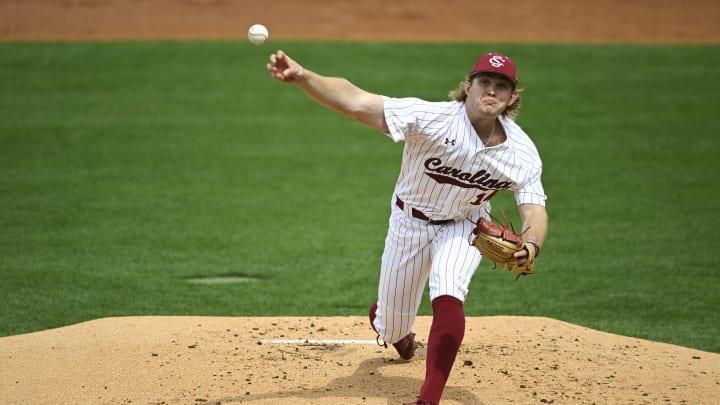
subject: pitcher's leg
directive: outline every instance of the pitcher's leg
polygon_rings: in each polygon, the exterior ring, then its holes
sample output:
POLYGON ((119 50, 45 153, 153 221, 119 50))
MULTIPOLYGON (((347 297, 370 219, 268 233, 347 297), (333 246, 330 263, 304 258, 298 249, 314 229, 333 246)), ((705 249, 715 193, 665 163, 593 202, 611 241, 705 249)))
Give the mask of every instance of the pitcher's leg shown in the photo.
POLYGON ((472 278, 478 267, 482 257, 479 251, 469 243, 468 237, 474 226, 470 221, 465 220, 443 228, 433 241, 431 249, 432 257, 432 265, 429 276, 430 294, 431 300, 444 295, 450 295, 464 302, 472 278))
POLYGON ((377 309, 375 313, 375 317, 372 321, 373 327, 384 341, 390 343, 396 343, 408 336, 411 332, 427 281, 430 268, 430 252, 429 245, 431 228, 422 222, 409 218, 400 210, 393 210, 390 220, 390 224, 382 258, 382 263, 378 291, 377 309))
POLYGON ((477 249, 469 244, 467 235, 473 227, 467 220, 443 229, 433 243, 433 262, 430 273, 430 287, 433 311, 433 318, 428 340, 425 378, 419 398, 435 404, 439 403, 464 336, 465 322, 463 303, 468 291, 470 282, 479 264, 481 257, 477 249))
POLYGON ((426 373, 424 382, 420 392, 419 398, 438 405, 445 387, 464 336, 465 322, 463 303, 456 298, 449 296, 442 296, 435 299, 432 304, 433 308, 433 319, 428 339, 426 363, 426 373))

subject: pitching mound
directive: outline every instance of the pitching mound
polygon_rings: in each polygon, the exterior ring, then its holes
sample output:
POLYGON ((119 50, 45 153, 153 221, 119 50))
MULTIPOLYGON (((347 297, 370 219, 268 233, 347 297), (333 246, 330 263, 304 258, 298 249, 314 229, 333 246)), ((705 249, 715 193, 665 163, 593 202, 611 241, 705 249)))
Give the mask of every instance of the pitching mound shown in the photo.
MULTIPOLYGON (((102 319, 57 329, 16 336, 0 338, 2 402, 30 404, 77 403, 229 404, 234 403, 271 404, 398 404, 415 398, 424 377, 424 351, 411 361, 401 361, 393 350, 377 346, 366 318, 357 317, 308 318, 126 317, 102 319)), ((712 353, 605 333, 546 318, 522 317, 468 317, 466 336, 444 395, 444 404, 550 403, 597 404, 707 403, 712 398, 720 398, 720 355, 712 353)), ((421 316, 415 326, 420 343, 426 342, 431 319, 421 316)))

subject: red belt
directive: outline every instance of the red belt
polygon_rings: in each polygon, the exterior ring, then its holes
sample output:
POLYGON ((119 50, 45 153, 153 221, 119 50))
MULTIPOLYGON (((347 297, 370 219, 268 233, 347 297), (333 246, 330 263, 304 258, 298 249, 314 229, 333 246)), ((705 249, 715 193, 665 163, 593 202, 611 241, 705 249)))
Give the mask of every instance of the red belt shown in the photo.
MULTIPOLYGON (((411 213, 412 217, 422 220, 426 221, 432 225, 441 225, 449 223, 454 221, 452 219, 448 220, 432 220, 428 217, 422 212, 414 208, 411 208, 411 213)), ((396 195, 396 205, 402 210, 404 210, 405 203, 398 197, 396 195)))

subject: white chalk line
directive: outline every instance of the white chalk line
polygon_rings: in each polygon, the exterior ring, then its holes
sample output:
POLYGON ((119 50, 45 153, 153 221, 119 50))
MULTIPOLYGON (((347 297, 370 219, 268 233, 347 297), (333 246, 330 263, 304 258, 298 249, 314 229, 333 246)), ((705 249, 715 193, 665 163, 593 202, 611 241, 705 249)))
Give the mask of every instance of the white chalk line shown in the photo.
POLYGON ((351 345, 376 345, 379 343, 375 340, 358 340, 330 339, 268 339, 259 341, 263 344, 295 344, 318 345, 326 345, 333 344, 344 345, 342 344, 351 345))

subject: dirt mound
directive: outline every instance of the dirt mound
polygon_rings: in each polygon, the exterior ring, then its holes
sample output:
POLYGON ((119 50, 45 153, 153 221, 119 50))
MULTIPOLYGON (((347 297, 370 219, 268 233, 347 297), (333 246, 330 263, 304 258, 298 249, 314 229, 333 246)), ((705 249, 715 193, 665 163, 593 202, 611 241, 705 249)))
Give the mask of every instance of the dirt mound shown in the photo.
MULTIPOLYGON (((377 346, 366 318, 350 317, 312 318, 138 317, 102 319, 62 328, 0 339, 0 381, 2 402, 30 404, 67 403, 146 403, 163 404, 191 403, 396 404, 415 398, 423 380, 425 355, 422 351, 411 361, 401 361, 393 350, 377 346)), ((522 317, 468 317, 466 336, 446 389, 443 404, 547 403, 598 404, 623 403, 653 404, 662 403, 707 403, 709 398, 720 398, 720 355, 711 353, 609 334, 546 318, 522 317)), ((419 317, 415 329, 421 343, 426 341, 431 318, 419 317)))

